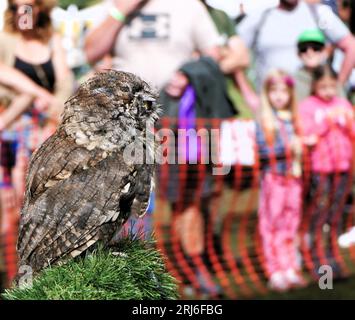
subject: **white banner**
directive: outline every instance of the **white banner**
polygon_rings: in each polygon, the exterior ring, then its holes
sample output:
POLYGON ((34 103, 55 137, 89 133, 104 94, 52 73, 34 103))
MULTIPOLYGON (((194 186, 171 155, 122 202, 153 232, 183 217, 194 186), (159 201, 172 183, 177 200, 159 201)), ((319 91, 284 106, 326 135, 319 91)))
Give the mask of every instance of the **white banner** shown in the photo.
POLYGON ((220 160, 223 165, 229 166, 237 164, 247 166, 253 166, 255 163, 255 132, 256 128, 254 120, 242 120, 236 119, 234 120, 226 120, 221 123, 220 142, 220 160))

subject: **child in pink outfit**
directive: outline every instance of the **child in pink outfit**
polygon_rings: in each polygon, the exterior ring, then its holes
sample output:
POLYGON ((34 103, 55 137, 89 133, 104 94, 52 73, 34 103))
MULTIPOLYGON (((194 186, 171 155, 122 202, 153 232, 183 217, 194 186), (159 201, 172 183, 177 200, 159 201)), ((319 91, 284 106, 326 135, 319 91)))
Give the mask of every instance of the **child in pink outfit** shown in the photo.
POLYGON ((302 121, 303 133, 307 136, 314 137, 315 143, 311 152, 311 168, 312 172, 322 173, 326 174, 338 172, 346 172, 350 170, 353 157, 351 136, 353 135, 354 127, 354 123, 352 118, 353 108, 351 104, 345 98, 334 97, 327 101, 317 96, 311 96, 300 105, 300 113, 302 121))
POLYGON ((342 230, 344 215, 347 203, 351 202, 353 145, 352 139, 354 138, 355 128, 353 107, 347 100, 337 96, 337 75, 326 65, 315 70, 312 88, 312 96, 303 101, 299 110, 303 134, 311 140, 310 159, 311 181, 308 195, 309 199, 306 208, 306 213, 310 218, 311 252, 314 265, 313 273, 317 275, 320 265, 327 264, 331 266, 335 277, 341 277, 343 272, 336 255, 338 248, 336 247, 337 237, 342 230), (331 231, 322 234, 326 224, 331 231))
POLYGON ((262 173, 259 212, 259 229, 261 236, 266 269, 269 279, 269 285, 272 290, 283 291, 295 286, 304 286, 305 282, 301 275, 297 252, 296 239, 301 218, 302 200, 301 165, 301 153, 302 149, 296 131, 296 105, 293 80, 288 75, 281 71, 275 71, 269 75, 265 82, 260 113, 260 119, 256 133, 259 152, 262 163, 262 173))

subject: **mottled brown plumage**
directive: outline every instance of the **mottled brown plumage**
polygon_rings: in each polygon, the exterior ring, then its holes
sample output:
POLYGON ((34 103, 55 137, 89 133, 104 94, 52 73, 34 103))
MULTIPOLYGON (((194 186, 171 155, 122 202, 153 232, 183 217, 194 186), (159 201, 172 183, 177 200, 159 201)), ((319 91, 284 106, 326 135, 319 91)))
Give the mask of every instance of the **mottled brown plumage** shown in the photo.
POLYGON ((99 240, 107 244, 128 218, 130 214, 142 215, 146 210, 151 189, 154 169, 152 165, 134 163, 133 159, 124 159, 124 149, 136 139, 145 143, 144 136, 147 122, 151 124, 157 119, 156 95, 146 83, 132 74, 110 70, 96 75, 78 89, 77 93, 67 101, 60 126, 54 135, 47 140, 32 156, 26 184, 25 200, 21 215, 18 243, 19 265, 30 265, 35 273, 49 265, 65 261, 82 253, 99 240))

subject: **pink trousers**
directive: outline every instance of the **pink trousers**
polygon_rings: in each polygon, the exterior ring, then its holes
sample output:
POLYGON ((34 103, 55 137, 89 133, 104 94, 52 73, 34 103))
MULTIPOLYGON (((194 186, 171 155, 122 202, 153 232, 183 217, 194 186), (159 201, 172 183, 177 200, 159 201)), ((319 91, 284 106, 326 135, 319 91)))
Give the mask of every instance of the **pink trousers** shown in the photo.
POLYGON ((298 270, 299 266, 297 255, 296 237, 301 218, 302 202, 302 187, 300 179, 271 173, 266 173, 263 177, 261 184, 261 191, 259 209, 259 231, 261 235, 266 269, 269 275, 277 271, 285 271, 290 268, 298 270))

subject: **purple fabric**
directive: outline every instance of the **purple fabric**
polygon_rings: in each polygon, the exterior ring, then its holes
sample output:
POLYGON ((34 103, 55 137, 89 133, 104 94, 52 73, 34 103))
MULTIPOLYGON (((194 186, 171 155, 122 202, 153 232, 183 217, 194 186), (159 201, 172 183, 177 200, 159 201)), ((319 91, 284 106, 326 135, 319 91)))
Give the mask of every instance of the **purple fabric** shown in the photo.
MULTIPOLYGON (((196 109, 195 111, 196 94, 194 89, 190 84, 186 89, 180 101, 179 107, 178 124, 178 128, 182 130, 196 129, 196 109)), ((186 161, 193 163, 197 161, 200 157, 201 153, 201 143, 199 143, 197 135, 195 131, 188 132, 188 137, 185 130, 184 133, 179 135, 179 142, 178 147, 180 158, 182 151, 186 161)))
POLYGON ((182 97, 181 98, 179 106, 179 129, 191 129, 195 128, 196 113, 195 110, 196 95, 194 90, 192 86, 190 84, 186 89, 182 97))

